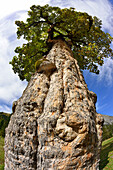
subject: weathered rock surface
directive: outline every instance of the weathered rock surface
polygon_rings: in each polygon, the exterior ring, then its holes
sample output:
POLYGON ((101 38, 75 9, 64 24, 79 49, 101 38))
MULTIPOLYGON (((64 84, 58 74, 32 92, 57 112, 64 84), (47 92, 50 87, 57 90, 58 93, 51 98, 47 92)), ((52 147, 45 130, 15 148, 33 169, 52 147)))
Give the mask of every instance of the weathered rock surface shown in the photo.
POLYGON ((113 123, 113 116, 103 115, 102 116, 104 119, 104 125, 112 125, 113 123))
POLYGON ((46 67, 46 71, 44 71, 44 66, 41 72, 36 73, 31 79, 21 98, 17 102, 15 107, 13 108, 14 112, 11 118, 8 128, 6 129, 5 146, 5 170, 51 170, 76 170, 74 169, 83 170, 95 170, 99 168, 99 160, 102 138, 102 128, 103 120, 100 114, 96 114, 95 104, 96 102, 96 96, 93 92, 89 91, 82 75, 77 64, 77 61, 73 58, 71 53, 69 49, 65 43, 59 40, 53 47, 50 52, 45 58, 52 63, 52 71, 46 67), (45 73, 49 70, 51 74, 47 74, 45 73))

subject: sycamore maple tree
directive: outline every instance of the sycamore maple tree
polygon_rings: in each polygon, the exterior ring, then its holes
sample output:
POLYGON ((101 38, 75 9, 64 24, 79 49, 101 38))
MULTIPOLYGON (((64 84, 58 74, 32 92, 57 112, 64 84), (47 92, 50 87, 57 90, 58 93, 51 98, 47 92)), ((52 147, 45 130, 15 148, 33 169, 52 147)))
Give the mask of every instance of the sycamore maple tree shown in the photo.
POLYGON ((63 38, 66 43, 70 42, 73 55, 77 60, 80 68, 82 70, 86 69, 94 73, 99 74, 98 65, 102 66, 104 62, 104 58, 113 58, 113 53, 110 47, 110 43, 112 42, 113 38, 107 33, 103 32, 101 28, 103 23, 96 17, 91 16, 86 13, 78 12, 73 8, 67 8, 61 9, 58 7, 52 7, 48 5, 42 6, 37 6, 33 5, 28 12, 29 17, 27 18, 26 22, 20 21, 15 22, 18 27, 17 34, 18 38, 22 37, 27 40, 25 44, 16 48, 15 51, 19 56, 14 56, 10 64, 12 64, 14 72, 18 74, 21 80, 25 80, 29 81, 31 76, 35 71, 35 62, 40 59, 46 54, 47 54, 52 47, 52 41, 59 36, 63 38))

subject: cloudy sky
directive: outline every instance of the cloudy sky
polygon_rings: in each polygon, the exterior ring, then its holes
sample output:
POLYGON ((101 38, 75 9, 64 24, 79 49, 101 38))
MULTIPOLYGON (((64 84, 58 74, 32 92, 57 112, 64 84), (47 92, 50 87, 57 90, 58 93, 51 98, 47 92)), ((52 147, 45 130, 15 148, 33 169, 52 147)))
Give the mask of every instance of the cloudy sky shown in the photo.
MULTIPOLYGON (((15 54, 14 49, 18 46, 22 44, 23 40, 17 40, 16 33, 15 19, 16 20, 23 20, 25 21, 27 17, 27 12, 29 9, 31 5, 41 5, 50 4, 51 6, 68 7, 75 7, 77 11, 86 12, 92 16, 96 16, 102 20, 103 25, 102 30, 109 32, 113 37, 113 0, 56 0, 23 0, 14 1, 16 0, 11 0, 9 1, 5 0, 0 3, 0 111, 11 113, 11 109, 12 103, 13 101, 18 99, 22 94, 23 91, 27 85, 27 81, 20 81, 17 75, 14 74, 12 70, 11 65, 9 65, 9 63, 15 54)), ((89 90, 90 90, 96 93, 98 98, 96 106, 97 110, 98 113, 105 114, 113 116, 113 60, 110 59, 106 59, 104 64, 103 67, 100 67, 100 73, 98 76, 92 73, 87 72, 89 71, 84 71, 84 74, 85 80, 88 85, 89 90)), ((112 46, 113 48, 113 43, 112 46)))

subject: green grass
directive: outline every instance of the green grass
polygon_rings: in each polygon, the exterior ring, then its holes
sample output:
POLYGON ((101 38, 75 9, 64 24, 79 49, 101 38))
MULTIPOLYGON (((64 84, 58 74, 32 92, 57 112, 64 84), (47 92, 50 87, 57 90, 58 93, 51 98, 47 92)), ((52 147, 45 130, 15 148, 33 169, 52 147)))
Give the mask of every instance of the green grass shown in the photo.
POLYGON ((0 136, 0 170, 4 170, 4 147, 3 149, 4 143, 4 138, 0 136))
POLYGON ((102 149, 100 159, 101 157, 100 166, 100 170, 113 170, 113 137, 108 139, 104 141, 103 141, 102 145, 102 149))
POLYGON ((5 135, 5 129, 8 125, 11 115, 12 114, 8 114, 6 113, 0 112, 0 136, 4 137, 5 135))

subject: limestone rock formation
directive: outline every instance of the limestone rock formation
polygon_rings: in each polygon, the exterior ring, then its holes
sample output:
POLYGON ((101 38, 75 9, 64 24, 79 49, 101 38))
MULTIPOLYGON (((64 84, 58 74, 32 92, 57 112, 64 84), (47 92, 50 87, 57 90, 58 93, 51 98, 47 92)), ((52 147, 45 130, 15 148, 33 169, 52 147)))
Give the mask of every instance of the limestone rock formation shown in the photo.
POLYGON ((102 116, 104 119, 104 125, 112 125, 113 123, 113 116, 106 115, 102 115, 102 116))
POLYGON ((102 138, 102 128, 103 120, 100 114, 96 114, 96 110, 95 106, 96 100, 96 96, 93 92, 89 91, 82 75, 77 64, 77 62, 72 56, 71 52, 69 48, 63 41, 59 40, 59 41, 55 43, 49 54, 45 57, 49 61, 48 66, 53 65, 48 69, 44 70, 44 66, 41 72, 39 71, 34 75, 32 77, 27 87, 23 93, 22 97, 18 100, 9 124, 6 130, 5 145, 5 170, 51 170, 76 170, 74 169, 83 170, 97 170, 99 167, 99 160, 102 138), (50 74, 46 74, 46 70, 49 70, 50 74))

